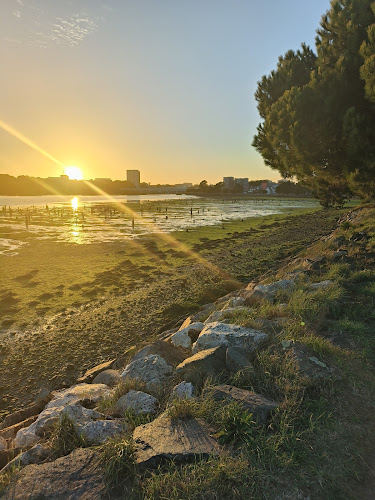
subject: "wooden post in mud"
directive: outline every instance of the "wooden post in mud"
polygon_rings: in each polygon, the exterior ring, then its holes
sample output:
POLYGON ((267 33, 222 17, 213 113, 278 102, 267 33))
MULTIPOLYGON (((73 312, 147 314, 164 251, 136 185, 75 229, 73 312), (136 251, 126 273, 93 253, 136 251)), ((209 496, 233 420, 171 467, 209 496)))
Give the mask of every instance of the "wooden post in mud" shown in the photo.
POLYGON ((134 233, 135 227, 135 220, 136 219, 132 218, 132 229, 134 233))

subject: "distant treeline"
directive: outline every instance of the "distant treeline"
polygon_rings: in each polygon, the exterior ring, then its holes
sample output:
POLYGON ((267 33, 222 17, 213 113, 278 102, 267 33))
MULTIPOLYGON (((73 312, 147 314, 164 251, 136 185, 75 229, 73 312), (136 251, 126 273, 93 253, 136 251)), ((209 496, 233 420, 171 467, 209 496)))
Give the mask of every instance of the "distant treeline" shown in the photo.
POLYGON ((80 180, 69 180, 66 176, 45 178, 26 176, 23 175, 16 177, 6 174, 0 174, 0 195, 19 196, 42 195, 99 195, 101 190, 108 194, 115 195, 119 195, 134 191, 134 187, 132 182, 106 179, 97 179, 88 181, 80 180))

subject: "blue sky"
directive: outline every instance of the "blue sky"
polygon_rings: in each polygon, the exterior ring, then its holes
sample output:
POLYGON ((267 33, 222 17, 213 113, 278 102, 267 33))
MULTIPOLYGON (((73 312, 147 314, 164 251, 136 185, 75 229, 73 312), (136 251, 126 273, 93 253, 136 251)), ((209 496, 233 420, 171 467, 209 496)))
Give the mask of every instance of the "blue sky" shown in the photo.
MULTIPOLYGON (((141 180, 156 183, 206 180, 215 183, 225 176, 279 179, 278 173, 264 166, 262 158, 252 149, 251 142, 259 121, 254 94, 258 80, 277 66, 277 57, 290 49, 298 49, 303 41, 312 46, 321 16, 329 7, 329 0, 301 1, 201 0, 2 0, 0 25, 2 73, 0 88, 0 120, 12 126, 66 165, 76 165, 82 168, 86 178, 101 177, 125 179, 127 169, 141 169, 141 180)), ((61 168, 0 129, 0 169, 1 173, 48 176, 61 174, 61 168)))

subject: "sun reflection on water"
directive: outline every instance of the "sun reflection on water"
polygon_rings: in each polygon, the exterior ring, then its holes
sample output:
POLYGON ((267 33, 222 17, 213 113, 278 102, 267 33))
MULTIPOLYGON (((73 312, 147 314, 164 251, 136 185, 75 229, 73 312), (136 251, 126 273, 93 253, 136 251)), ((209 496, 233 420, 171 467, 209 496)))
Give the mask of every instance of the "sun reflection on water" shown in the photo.
POLYGON ((77 211, 79 206, 79 201, 77 197, 75 197, 71 200, 71 204, 73 211, 77 211))

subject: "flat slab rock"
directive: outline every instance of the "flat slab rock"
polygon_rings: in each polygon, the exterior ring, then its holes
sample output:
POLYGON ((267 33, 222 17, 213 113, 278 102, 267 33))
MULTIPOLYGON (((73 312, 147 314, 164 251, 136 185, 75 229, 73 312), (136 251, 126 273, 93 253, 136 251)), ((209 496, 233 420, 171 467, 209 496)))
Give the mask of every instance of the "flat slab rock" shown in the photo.
POLYGON ((39 465, 31 465, 27 466, 18 473, 11 484, 5 491, 4 500, 45 500, 98 500, 104 498, 105 492, 105 485, 98 464, 98 457, 94 451, 87 449, 78 449, 73 451, 70 455, 60 458, 53 462, 50 462, 39 465))
POLYGON ((228 385, 222 385, 207 389, 207 390, 215 400, 224 400, 237 402, 246 410, 253 414, 254 418, 259 422, 265 424, 270 413, 272 411, 277 407, 277 403, 269 400, 260 395, 256 394, 255 392, 249 391, 228 385))
POLYGON ((243 348, 250 352, 254 351, 268 339, 268 335, 266 333, 256 330, 243 327, 237 325, 218 322, 214 322, 206 325, 199 336, 192 349, 194 353, 207 349, 213 348, 222 345, 227 347, 232 346, 243 348))
POLYGON ((211 455, 218 455, 222 449, 211 436, 209 427, 203 421, 192 418, 186 419, 172 419, 168 415, 163 414, 152 422, 138 427, 134 430, 133 439, 136 446, 136 460, 139 466, 143 468, 156 468, 163 462, 171 460, 184 463, 193 461, 198 458, 207 458, 211 455))

